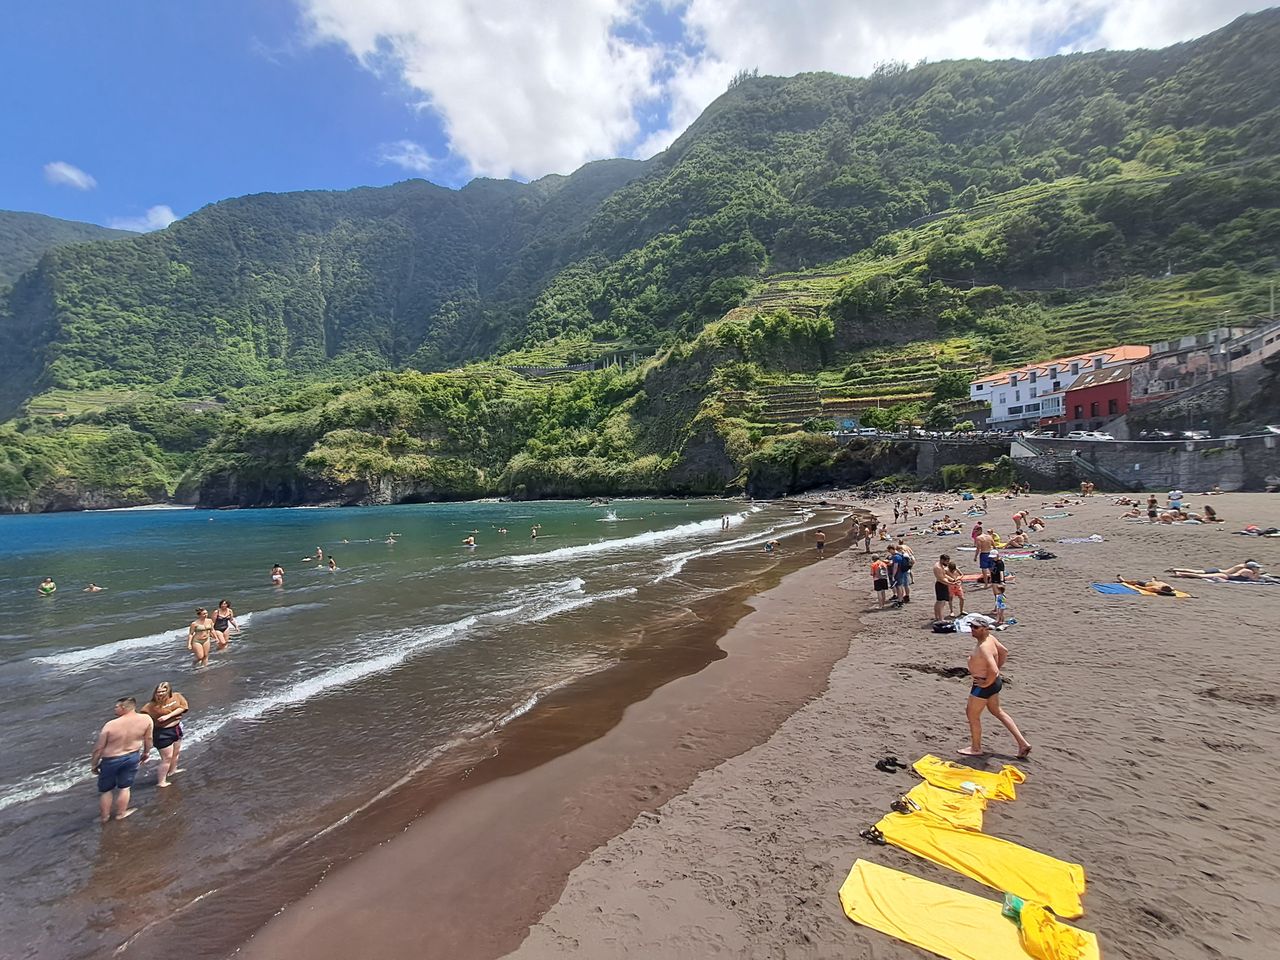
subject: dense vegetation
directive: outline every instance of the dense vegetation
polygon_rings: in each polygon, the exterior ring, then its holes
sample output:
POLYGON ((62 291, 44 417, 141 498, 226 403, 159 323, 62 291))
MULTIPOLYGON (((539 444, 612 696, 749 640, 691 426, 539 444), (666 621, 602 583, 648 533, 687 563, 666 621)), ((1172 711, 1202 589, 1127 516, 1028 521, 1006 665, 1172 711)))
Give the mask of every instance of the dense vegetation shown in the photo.
POLYGON ((60 246, 91 241, 134 236, 131 232, 102 227, 94 224, 64 220, 39 214, 9 211, 0 211, 0 287, 12 283, 20 275, 35 265, 45 253, 60 246))
POLYGON ((242 503, 726 489, 835 456, 819 433, 851 409, 868 420, 949 426, 965 418, 964 385, 975 370, 1122 340, 1146 342, 1264 311, 1280 254, 1280 95, 1273 71, 1280 12, 1268 11, 1169 50, 1075 55, 1025 63, 971 61, 882 68, 865 80, 822 74, 737 81, 669 150, 648 162, 608 161, 528 184, 479 180, 456 192, 415 180, 387 188, 247 197, 213 205, 155 235, 52 251, 0 301, 0 342, 13 374, 0 384, 0 413, 28 415, 0 431, 0 495, 12 503, 80 473, 91 443, 134 464, 116 486, 242 503), (528 379, 505 367, 549 368, 658 350, 638 367, 528 379), (156 410, 181 428, 157 434, 156 410))

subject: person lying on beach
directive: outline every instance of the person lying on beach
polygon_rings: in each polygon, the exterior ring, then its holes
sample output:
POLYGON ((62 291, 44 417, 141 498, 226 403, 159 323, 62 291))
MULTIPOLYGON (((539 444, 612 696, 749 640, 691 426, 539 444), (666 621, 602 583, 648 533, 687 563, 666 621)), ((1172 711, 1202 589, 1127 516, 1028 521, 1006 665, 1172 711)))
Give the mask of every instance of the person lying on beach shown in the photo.
POLYGON ((1026 533, 1019 533, 1009 539, 1004 545, 1005 548, 1018 548, 1025 547, 1029 541, 1026 533))
POLYGON ((1028 521, 1028 529, 1032 532, 1038 532, 1047 528, 1047 524, 1045 520, 1039 517, 1035 517, 1028 521))
POLYGON ((1178 510, 1169 510, 1161 513, 1158 517, 1158 522, 1165 524, 1170 524, 1176 522, 1182 522, 1187 519, 1187 515, 1178 510))
POLYGON ((1124 519, 1135 518, 1141 518, 1143 512, 1137 507, 1133 507, 1119 516, 1124 519))
POLYGON ((1137 506, 1137 501, 1127 496, 1121 496, 1119 497, 1113 497, 1112 501, 1112 505, 1137 506))
POLYGON ((958 751, 963 756, 983 756, 981 717, 987 710, 1003 724, 1013 737, 1019 748, 1018 759, 1025 758, 1031 751, 1032 745, 1021 733, 1010 715, 1001 708, 999 696, 1004 684, 1001 671, 1008 654, 1007 649, 996 639, 988 626, 981 623, 975 623, 970 627, 976 644, 968 659, 968 669, 973 681, 966 705, 966 715, 970 729, 971 739, 969 746, 958 751))
POLYGON ((1255 561, 1249 560, 1226 569, 1208 568, 1202 570, 1183 568, 1174 568, 1168 571, 1176 577, 1220 581, 1254 582, 1263 580, 1265 576, 1260 564, 1255 561))
POLYGON ((1146 580, 1131 580, 1121 577, 1117 577, 1117 581, 1128 586, 1139 587, 1149 592, 1167 596, 1175 596, 1176 593, 1175 588, 1166 582, 1154 578, 1146 580))

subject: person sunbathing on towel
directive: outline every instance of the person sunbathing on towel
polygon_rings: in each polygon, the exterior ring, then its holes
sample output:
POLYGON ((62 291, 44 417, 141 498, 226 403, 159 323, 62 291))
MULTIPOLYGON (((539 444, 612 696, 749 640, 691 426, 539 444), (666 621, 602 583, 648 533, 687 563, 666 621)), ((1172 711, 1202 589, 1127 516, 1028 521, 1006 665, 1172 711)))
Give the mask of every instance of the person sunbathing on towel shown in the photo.
POLYGON ((1182 568, 1175 568, 1168 571, 1177 577, 1208 580, 1221 582, 1225 581, 1248 582, 1261 581, 1264 576, 1261 565, 1254 561, 1249 560, 1243 563, 1237 564, 1227 569, 1209 568, 1201 570, 1182 568))
POLYGON ((1166 582, 1157 579, 1139 580, 1127 580, 1121 577, 1117 577, 1118 581, 1132 587, 1139 587, 1149 592, 1167 596, 1174 596, 1176 593, 1175 588, 1166 582))

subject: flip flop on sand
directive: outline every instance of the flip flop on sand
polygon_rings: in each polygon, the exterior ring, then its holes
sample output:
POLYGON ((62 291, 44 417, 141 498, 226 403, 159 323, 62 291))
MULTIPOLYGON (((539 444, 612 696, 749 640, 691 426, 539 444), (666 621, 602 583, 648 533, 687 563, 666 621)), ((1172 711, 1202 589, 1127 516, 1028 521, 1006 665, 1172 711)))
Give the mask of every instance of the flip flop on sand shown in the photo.
POLYGON ((879 771, 887 773, 897 773, 897 767, 889 764, 886 759, 877 760, 874 766, 879 771))
POLYGON ((887 842, 880 830, 873 826, 860 832, 858 836, 869 842, 878 845, 886 845, 887 842))

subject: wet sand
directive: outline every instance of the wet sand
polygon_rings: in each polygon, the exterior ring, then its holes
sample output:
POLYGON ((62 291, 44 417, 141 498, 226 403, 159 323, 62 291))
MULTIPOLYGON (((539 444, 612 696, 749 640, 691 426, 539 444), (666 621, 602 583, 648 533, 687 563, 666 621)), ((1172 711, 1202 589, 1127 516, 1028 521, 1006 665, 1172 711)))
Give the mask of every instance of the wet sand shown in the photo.
POLYGON ((764 740, 791 713, 822 690, 832 665, 847 652, 849 636, 842 596, 821 590, 845 543, 830 526, 830 558, 814 563, 810 541, 784 537, 784 559, 766 576, 675 613, 667 623, 648 627, 635 671, 615 668, 546 701, 502 732, 491 754, 453 777, 453 787, 406 831, 332 871, 313 891, 269 921, 237 955, 247 957, 351 957, 353 937, 378 949, 418 957, 495 958, 518 946, 532 924, 557 898, 570 871, 596 847, 686 788, 699 772, 764 740))
MULTIPOLYGON (((988 813, 988 831, 1085 866, 1090 881, 1080 927, 1096 932, 1108 958, 1273 958, 1280 931, 1280 846, 1274 837, 1280 811, 1280 661, 1275 652, 1280 588, 1172 581, 1195 595, 1185 600, 1096 594, 1087 584, 1123 575, 1146 578, 1172 566, 1224 566, 1249 558, 1280 571, 1280 541, 1229 535, 1245 522, 1280 525, 1280 496, 1231 494, 1207 499, 1229 521, 1221 526, 1161 526, 1124 522, 1109 497, 1095 496, 1037 537, 1058 559, 1009 561, 1011 606, 1019 623, 999 635, 1011 651, 1003 703, 1035 746, 1017 801, 988 813), (1058 537, 1106 536, 1104 543, 1057 544, 1058 537)), ((872 765, 887 753, 909 760, 931 752, 951 759, 966 739, 966 680, 941 677, 938 671, 964 664, 971 637, 930 632, 929 562, 941 551, 964 557, 967 572, 977 565, 957 549, 968 537, 914 537, 918 597, 902 611, 873 612, 862 551, 804 571, 803 584, 813 597, 786 621, 784 639, 754 640, 785 651, 796 636, 864 625, 832 672, 826 692, 791 715, 768 741, 700 775, 687 791, 642 816, 573 871, 559 900, 533 928, 514 958, 585 957, 918 958, 926 954, 845 919, 836 893, 854 859, 863 858, 993 899, 996 893, 895 848, 870 846, 857 835, 918 779, 911 773, 883 774, 872 765)), ((520 870, 488 891, 490 919, 502 922, 508 890, 531 879, 520 870)), ((998 769, 1015 749, 1007 734, 987 717, 987 747, 1005 754, 974 765, 998 769)), ((991 500, 996 521, 1014 512, 1012 502, 991 500)), ((359 930, 354 920, 328 926, 332 934, 359 930)), ((969 609, 986 609, 971 585, 969 609)), ((1041 495, 1016 502, 1039 507, 1041 495)))

